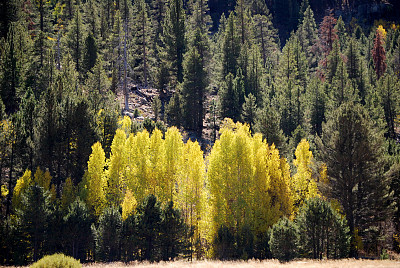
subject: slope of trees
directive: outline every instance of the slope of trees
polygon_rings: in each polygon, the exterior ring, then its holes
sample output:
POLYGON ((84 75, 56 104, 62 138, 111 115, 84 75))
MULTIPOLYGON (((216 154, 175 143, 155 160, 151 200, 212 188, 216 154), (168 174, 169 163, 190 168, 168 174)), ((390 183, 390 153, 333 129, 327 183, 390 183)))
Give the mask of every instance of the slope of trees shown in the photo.
MULTIPOLYGON (((212 257, 223 259, 280 257, 288 259, 297 256, 334 258, 348 256, 377 256, 385 249, 397 250, 400 233, 398 206, 399 195, 400 63, 400 27, 393 21, 367 19, 346 21, 347 14, 370 1, 283 1, 243 0, 231 1, 183 0, 31 1, 10 0, 0 4, 0 264, 26 264, 48 253, 63 252, 84 260, 164 260, 185 257, 195 258, 212 257), (139 88, 137 94, 157 93, 139 100, 153 109, 154 118, 138 119, 140 113, 153 117, 150 111, 139 111, 131 97, 130 88, 139 88), (297 241, 298 232, 310 225, 318 225, 327 236, 309 241, 304 237, 297 241), (292 245, 280 240, 287 236, 293 238, 292 245), (321 214, 329 218, 326 222, 318 221, 321 214), (283 252, 293 246, 297 246, 293 252, 283 252), (72 235, 59 240, 67 231, 72 235), (116 230, 117 236, 110 235, 110 230, 116 230)), ((376 9, 389 15, 396 11, 386 10, 387 4, 382 2, 376 9)))

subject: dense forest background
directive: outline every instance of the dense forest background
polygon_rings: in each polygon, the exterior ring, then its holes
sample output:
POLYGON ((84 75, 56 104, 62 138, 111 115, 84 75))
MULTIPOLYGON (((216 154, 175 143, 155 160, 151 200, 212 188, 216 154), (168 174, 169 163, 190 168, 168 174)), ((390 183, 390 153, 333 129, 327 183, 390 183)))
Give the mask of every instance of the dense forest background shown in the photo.
POLYGON ((53 252, 63 252, 83 261, 171 260, 177 258, 259 259, 274 258, 289 260, 298 257, 316 258, 383 257, 400 250, 400 16, 399 1, 238 0, 234 1, 180 0, 11 0, 0 2, 0 206, 0 264, 27 264, 53 252))

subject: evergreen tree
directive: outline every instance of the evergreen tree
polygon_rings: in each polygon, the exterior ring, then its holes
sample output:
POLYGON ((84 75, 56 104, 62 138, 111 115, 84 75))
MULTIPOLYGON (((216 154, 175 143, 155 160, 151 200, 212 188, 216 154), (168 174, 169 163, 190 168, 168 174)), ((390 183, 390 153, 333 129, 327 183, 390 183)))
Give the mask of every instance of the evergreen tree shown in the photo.
POLYGON ((341 16, 337 19, 337 21, 335 27, 336 33, 338 37, 339 44, 342 51, 345 51, 347 48, 347 44, 348 38, 346 29, 345 24, 341 16))
POLYGON ((304 6, 308 5, 308 6, 303 14, 302 22, 299 26, 298 31, 298 37, 303 50, 306 56, 308 64, 311 70, 315 70, 318 64, 315 45, 318 41, 318 33, 317 28, 314 17, 314 14, 310 6, 306 3, 307 1, 303 1, 304 6))
POLYGON ((224 35, 222 52, 223 56, 222 61, 222 72, 221 74, 223 78, 226 78, 229 73, 233 74, 235 76, 237 71, 238 63, 238 59, 240 52, 240 38, 237 34, 234 19, 234 14, 230 13, 225 30, 224 35))
POLYGON ((48 226, 48 220, 51 214, 49 194, 43 188, 36 184, 30 185, 22 195, 22 205, 20 210, 17 210, 17 216, 19 217, 21 226, 19 227, 22 234, 22 239, 26 239, 30 249, 32 250, 31 255, 33 261, 36 261, 44 255, 44 247, 47 239, 46 234, 48 226))
POLYGON ((375 34, 374 46, 372 50, 372 53, 375 70, 378 79, 380 79, 385 72, 386 70, 387 65, 386 60, 386 52, 384 46, 385 39, 384 35, 385 33, 383 28, 382 30, 378 27, 375 34))
POLYGON ((350 230, 352 237, 352 243, 350 255, 355 256, 357 252, 355 241, 357 231, 364 238, 364 242, 375 243, 377 241, 366 241, 367 235, 372 231, 371 227, 375 226, 385 220, 390 211, 387 192, 388 188, 386 178, 383 174, 382 163, 384 160, 382 156, 382 137, 373 127, 365 108, 358 104, 348 103, 344 103, 339 109, 323 127, 322 137, 322 141, 319 146, 323 162, 327 163, 329 182, 329 192, 324 194, 339 201, 343 208, 350 230))
POLYGON ((190 227, 186 225, 179 211, 175 209, 172 201, 169 201, 163 209, 161 214, 160 233, 160 248, 163 261, 173 260, 181 254, 188 255, 190 247, 190 239, 193 233, 190 227))
POLYGON ((333 48, 334 41, 338 39, 337 31, 335 27, 337 20, 334 18, 332 13, 323 18, 323 20, 320 25, 319 32, 319 46, 324 58, 322 60, 320 63, 324 68, 326 65, 327 56, 331 53, 331 51, 333 48))
POLYGON ((394 75, 386 74, 378 81, 377 89, 380 101, 383 108, 386 125, 386 132, 388 137, 392 138, 396 138, 396 132, 395 127, 396 123, 396 115, 398 116, 400 109, 398 101, 400 96, 400 85, 398 79, 394 75))
POLYGON ((25 76, 29 62, 30 49, 31 47, 30 40, 23 28, 20 24, 14 23, 10 25, 7 37, 3 44, 1 51, 1 63, 2 61, 0 72, 1 98, 5 106, 5 112, 8 114, 16 112, 19 106, 19 98, 23 96, 22 90, 24 89, 25 76))
POLYGON ((193 45, 185 55, 184 66, 184 79, 182 87, 183 115, 184 113, 185 127, 188 129, 195 130, 198 135, 201 136, 203 125, 203 120, 205 115, 204 106, 206 91, 208 84, 208 79, 205 67, 205 62, 202 56, 206 50, 204 43, 205 37, 201 34, 201 30, 199 27, 196 31, 193 45))
POLYGON ((271 250, 272 256, 282 261, 289 261, 293 259, 298 256, 298 243, 299 237, 297 226, 291 221, 285 217, 273 226, 269 243, 271 250))
POLYGON ((261 4, 256 6, 262 5, 262 7, 256 9, 255 13, 253 17, 254 24, 255 30, 254 29, 255 35, 255 40, 258 44, 261 50, 263 65, 265 68, 269 65, 276 63, 278 55, 276 55, 278 50, 278 36, 277 31, 274 27, 272 23, 272 18, 265 4, 264 1, 253 1, 261 4))
POLYGON ((182 97, 180 93, 181 92, 175 92, 172 96, 167 106, 166 112, 167 118, 167 122, 172 125, 177 127, 181 126, 182 122, 182 97))
POLYGON ((246 96, 245 98, 245 102, 244 102, 242 110, 243 110, 242 115, 242 119, 245 123, 249 124, 250 130, 253 130, 256 117, 257 106, 255 97, 250 93, 247 98, 246 96))
POLYGON ((348 75, 348 77, 351 81, 353 88, 358 89, 359 94, 361 101, 361 103, 365 103, 365 100, 367 93, 368 88, 367 77, 364 61, 360 54, 360 50, 357 42, 354 38, 350 38, 347 48, 346 55, 347 60, 346 64, 348 75))
POLYGON ((138 229, 139 245, 141 249, 141 260, 158 260, 160 243, 159 242, 159 236, 161 229, 161 209, 160 204, 157 199, 154 195, 149 195, 138 208, 137 212, 138 214, 138 229))
POLYGON ((183 80, 183 55, 186 49, 185 24, 185 12, 184 12, 182 0, 169 0, 169 4, 166 11, 166 15, 165 20, 163 26, 163 34, 161 40, 162 40, 163 48, 162 54, 163 64, 168 66, 172 84, 175 85, 179 82, 180 84, 183 80))
POLYGON ((96 41, 93 36, 92 33, 89 33, 86 38, 85 40, 85 44, 83 53, 82 72, 86 75, 88 71, 89 71, 94 67, 97 60, 98 55, 97 54, 97 46, 96 41))
POLYGON ((278 112, 275 110, 274 106, 268 105, 267 106, 258 110, 255 122, 255 127, 254 125, 255 132, 258 132, 262 134, 267 143, 271 146, 274 144, 279 150, 281 152, 285 151, 286 138, 282 131, 280 127, 280 120, 278 112))
POLYGON ((95 237, 96 245, 96 256, 98 256, 100 260, 108 262, 119 260, 120 256, 120 246, 122 223, 122 219, 118 209, 111 207, 105 209, 99 219, 98 227, 93 231, 95 237))
POLYGON ((88 210, 85 203, 84 203, 78 198, 70 204, 68 208, 68 212, 64 218, 65 229, 64 238, 67 244, 67 250, 71 256, 82 261, 85 260, 87 251, 92 240, 91 234, 91 225, 92 221, 88 210))
POLYGON ((82 17, 78 8, 75 12, 73 20, 68 27, 67 34, 65 38, 66 45, 75 63, 76 72, 81 73, 83 70, 81 63, 82 63, 82 53, 84 46, 83 38, 84 34, 84 30, 82 21, 82 17))
POLYGON ((298 216, 296 218, 296 224, 298 225, 300 237, 299 242, 300 251, 306 256, 316 259, 329 258, 343 258, 347 257, 350 243, 349 229, 347 225, 346 219, 342 219, 342 216, 334 209, 330 203, 318 197, 314 197, 305 201, 304 205, 300 209, 298 216))
POLYGON ((151 71, 153 64, 153 52, 151 39, 153 36, 153 31, 149 14, 149 7, 147 3, 143 0, 139 1, 136 1, 133 7, 133 11, 134 15, 133 20, 133 24, 134 26, 132 30, 134 34, 133 45, 133 58, 134 74, 137 79, 134 79, 140 81, 146 88, 149 81, 153 81, 150 76, 152 72, 151 71))

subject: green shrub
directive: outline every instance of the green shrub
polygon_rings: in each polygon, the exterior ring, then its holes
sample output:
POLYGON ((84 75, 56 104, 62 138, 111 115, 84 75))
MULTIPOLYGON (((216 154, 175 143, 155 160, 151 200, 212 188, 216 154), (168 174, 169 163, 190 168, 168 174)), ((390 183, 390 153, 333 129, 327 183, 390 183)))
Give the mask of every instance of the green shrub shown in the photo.
POLYGON ((77 267, 81 268, 82 266, 80 262, 72 257, 66 256, 63 254, 52 254, 54 255, 49 255, 44 257, 32 265, 31 268, 39 268, 43 267, 44 268, 77 268, 77 267))

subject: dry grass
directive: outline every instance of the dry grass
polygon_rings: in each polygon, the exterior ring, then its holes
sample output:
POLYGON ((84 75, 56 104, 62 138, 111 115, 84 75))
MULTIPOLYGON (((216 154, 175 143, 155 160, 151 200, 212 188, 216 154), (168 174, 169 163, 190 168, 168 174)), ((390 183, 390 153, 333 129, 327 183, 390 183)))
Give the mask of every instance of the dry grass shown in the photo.
POLYGON ((259 268, 263 267, 270 268, 290 268, 294 267, 315 268, 356 268, 360 267, 367 268, 400 268, 400 261, 395 261, 385 260, 381 261, 375 260, 356 260, 348 259, 350 260, 324 261, 303 260, 286 263, 281 263, 275 260, 261 261, 236 261, 232 262, 210 261, 201 261, 187 262, 183 261, 171 262, 163 262, 155 264, 147 263, 136 263, 127 264, 121 263, 99 264, 92 264, 84 265, 84 267, 91 268, 126 268, 130 267, 147 268, 163 268, 161 267, 170 268, 174 267, 180 268, 184 267, 197 268, 226 268, 230 267, 259 268))

